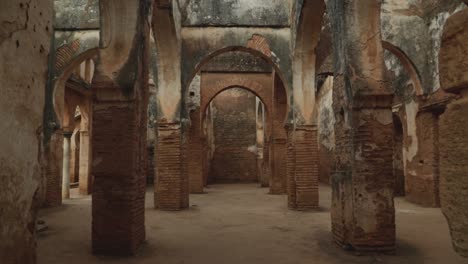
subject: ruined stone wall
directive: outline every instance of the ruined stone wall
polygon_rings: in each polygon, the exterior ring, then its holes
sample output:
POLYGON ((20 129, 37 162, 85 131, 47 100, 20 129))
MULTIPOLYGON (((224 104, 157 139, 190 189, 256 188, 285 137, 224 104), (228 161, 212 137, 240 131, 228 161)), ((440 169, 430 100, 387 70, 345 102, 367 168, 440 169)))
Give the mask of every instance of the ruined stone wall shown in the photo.
POLYGON ((40 163, 44 104, 44 94, 48 69, 48 58, 51 40, 53 12, 53 4, 51 0, 34 0, 28 1, 2 0, 0 11, 0 76, 1 84, 0 109, 1 115, 0 130, 2 134, 0 141, 0 224, 0 262, 7 264, 22 263, 26 264, 35 263, 35 219, 43 182, 40 163))
POLYGON ((238 88, 234 88, 221 93, 213 101, 213 116, 214 128, 215 150, 211 166, 210 177, 210 181, 217 182, 254 182, 258 180, 256 166, 256 115, 255 110, 256 96, 249 92, 238 88))

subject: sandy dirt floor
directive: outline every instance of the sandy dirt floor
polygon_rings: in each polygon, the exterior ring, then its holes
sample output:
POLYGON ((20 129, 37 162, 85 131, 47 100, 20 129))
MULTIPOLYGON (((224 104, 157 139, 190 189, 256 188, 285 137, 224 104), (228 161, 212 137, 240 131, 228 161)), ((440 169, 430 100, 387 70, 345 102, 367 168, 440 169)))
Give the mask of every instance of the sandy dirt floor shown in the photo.
POLYGON ((333 244, 330 229, 330 199, 331 189, 327 186, 320 186, 321 209, 308 212, 299 212, 288 210, 286 206, 286 196, 267 195, 268 190, 260 188, 253 184, 234 184, 230 185, 213 185, 206 189, 206 194, 190 195, 191 209, 179 212, 163 212, 152 209, 153 193, 148 189, 146 200, 146 227, 147 241, 136 256, 129 258, 119 258, 96 256, 91 255, 91 197, 81 197, 75 196, 61 207, 41 210, 39 218, 45 220, 49 228, 38 235, 38 264, 126 263, 151 264, 157 263, 164 264, 258 264, 321 263, 372 264, 376 263, 447 264, 468 263, 468 260, 461 258, 452 250, 447 224, 440 210, 424 208, 407 202, 402 198, 396 198, 397 241, 398 245, 395 255, 374 255, 360 256, 344 251, 333 244))

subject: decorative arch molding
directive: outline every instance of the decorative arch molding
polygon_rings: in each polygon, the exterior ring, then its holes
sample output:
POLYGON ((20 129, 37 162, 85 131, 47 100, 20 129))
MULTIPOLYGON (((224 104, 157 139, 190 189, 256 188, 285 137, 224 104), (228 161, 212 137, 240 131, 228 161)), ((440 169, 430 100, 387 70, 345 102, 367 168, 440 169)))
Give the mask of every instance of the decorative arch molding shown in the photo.
POLYGON ((418 71, 416 66, 415 65, 403 50, 398 47, 387 41, 382 41, 382 45, 384 49, 389 51, 390 52, 399 59, 402 64, 406 70, 410 77, 415 89, 415 93, 418 97, 424 94, 424 91, 419 72, 418 71))

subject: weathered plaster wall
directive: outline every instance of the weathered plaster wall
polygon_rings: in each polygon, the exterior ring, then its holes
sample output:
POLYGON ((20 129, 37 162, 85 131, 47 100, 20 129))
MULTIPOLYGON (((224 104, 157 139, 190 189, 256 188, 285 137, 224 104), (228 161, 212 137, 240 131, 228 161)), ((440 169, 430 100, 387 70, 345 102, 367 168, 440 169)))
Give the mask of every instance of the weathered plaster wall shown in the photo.
POLYGON ((217 0, 193 0, 189 2, 185 12, 185 16, 182 16, 183 26, 266 26, 285 27, 289 26, 290 18, 291 1, 279 0, 225 0, 221 1, 217 0))
POLYGON ((34 237, 36 212, 42 188, 40 155, 44 105, 44 92, 48 69, 48 58, 51 42, 53 11, 53 3, 49 0, 33 0, 29 1, 3 0, 0 9, 0 76, 1 84, 0 109, 1 115, 0 130, 2 134, 0 141, 0 205, 0 258, 2 263, 10 264, 19 263, 26 264, 35 263, 35 241, 34 237))
POLYGON ((214 143, 215 149, 211 166, 210 176, 209 180, 213 182, 254 182, 258 180, 257 174, 256 153, 256 112, 255 110, 256 96, 252 93, 243 89, 235 88, 224 91, 216 96, 212 104, 212 111, 214 128, 214 143))
MULTIPOLYGON (((444 24, 449 16, 458 10, 465 8, 461 1, 457 0, 453 1, 435 0, 426 1, 418 0, 389 0, 383 2, 381 11, 382 21, 382 39, 389 42, 398 47, 406 53, 417 68, 420 75, 425 92, 429 93, 437 90, 440 88, 438 76, 438 60, 441 36, 444 24)), ((404 76, 400 77, 397 71, 397 79, 404 79, 404 76)))
POLYGON ((333 109, 333 77, 329 76, 320 89, 317 96, 317 122, 318 136, 319 158, 319 177, 321 182, 326 183, 330 183, 331 170, 333 166, 334 162, 335 138, 335 119, 333 109))

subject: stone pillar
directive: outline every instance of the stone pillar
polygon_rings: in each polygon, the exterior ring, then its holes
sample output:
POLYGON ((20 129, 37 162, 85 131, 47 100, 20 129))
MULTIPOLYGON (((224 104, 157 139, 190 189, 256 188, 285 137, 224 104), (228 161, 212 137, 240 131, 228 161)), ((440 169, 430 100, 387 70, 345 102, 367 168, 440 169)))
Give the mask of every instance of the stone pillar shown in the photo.
POLYGON ((62 181, 63 159, 63 130, 56 130, 52 135, 49 144, 45 145, 44 156, 46 160, 45 173, 47 178, 46 181, 45 199, 44 206, 58 206, 62 204, 62 181))
POLYGON ((145 175, 142 170, 140 156, 146 149, 140 149, 140 139, 145 133, 138 124, 138 110, 134 101, 124 102, 94 101, 92 130, 93 134, 92 140, 94 161, 92 165, 94 180, 92 206, 92 239, 93 253, 98 254, 121 255, 132 255, 145 238, 144 217, 144 198, 146 184, 145 175))
POLYGON ((94 254, 133 256, 145 239, 145 203, 147 156, 148 95, 149 91, 148 60, 150 13, 152 1, 100 0, 101 24, 101 46, 92 85, 93 97, 91 116, 92 174, 94 178, 92 205, 92 248, 94 254))
POLYGON ((70 197, 70 161, 71 139, 72 133, 70 132, 65 132, 64 134, 63 149, 63 156, 62 177, 62 199, 69 199, 70 197))
POLYGON ((313 125, 308 126, 302 126, 289 129, 288 134, 287 159, 287 166, 288 204, 289 208, 299 210, 304 210, 317 208, 319 205, 319 199, 318 184, 319 180, 318 161, 317 127, 313 125))
POLYGON ((90 133, 86 130, 81 130, 80 133, 80 149, 79 156, 80 154, 79 163, 79 190, 80 194, 85 195, 89 195, 92 191, 92 181, 90 176, 91 158, 90 133))
POLYGON ((335 170, 332 175, 332 231, 335 241, 341 246, 349 246, 358 251, 372 251, 393 252, 395 247, 395 214, 393 198, 395 181, 393 175, 393 148, 392 144, 393 130, 391 104, 391 96, 384 98, 377 96, 368 96, 360 98, 355 98, 356 105, 349 112, 337 111, 339 117, 335 126, 336 138, 337 161, 335 170), (346 119, 355 126, 346 126, 346 119))
POLYGON ((156 174, 154 200, 155 206, 157 209, 173 211, 188 208, 189 204, 189 183, 184 168, 184 155, 183 151, 184 141, 182 133, 182 129, 180 124, 163 124, 159 123, 157 126, 156 167, 156 174))
POLYGON ((332 206, 331 210, 333 239, 340 245, 359 251, 382 252, 393 252, 395 248, 395 226, 393 162, 393 130, 391 104, 393 100, 392 91, 387 82, 381 34, 381 1, 369 0, 330 0, 327 4, 332 23, 333 32, 334 74, 333 101, 333 111, 335 118, 336 165, 332 174, 332 206))

